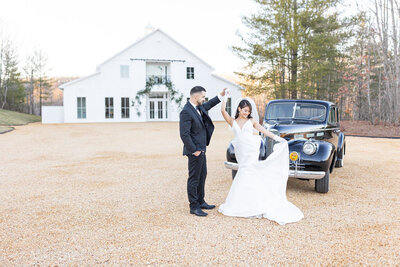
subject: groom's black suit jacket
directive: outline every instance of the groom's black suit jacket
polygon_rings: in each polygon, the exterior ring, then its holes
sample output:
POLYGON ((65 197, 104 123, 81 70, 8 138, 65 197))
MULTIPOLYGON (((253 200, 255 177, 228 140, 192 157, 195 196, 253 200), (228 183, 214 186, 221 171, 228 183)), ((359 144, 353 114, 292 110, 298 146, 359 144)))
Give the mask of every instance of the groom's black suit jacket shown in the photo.
POLYGON ((203 115, 201 116, 189 101, 186 104, 180 114, 180 136, 184 144, 183 151, 183 155, 190 155, 197 151, 206 151, 206 146, 208 146, 210 142, 211 137, 214 130, 214 126, 211 119, 208 114, 208 110, 209 110, 220 102, 219 98, 217 96, 206 102, 198 107, 203 115))

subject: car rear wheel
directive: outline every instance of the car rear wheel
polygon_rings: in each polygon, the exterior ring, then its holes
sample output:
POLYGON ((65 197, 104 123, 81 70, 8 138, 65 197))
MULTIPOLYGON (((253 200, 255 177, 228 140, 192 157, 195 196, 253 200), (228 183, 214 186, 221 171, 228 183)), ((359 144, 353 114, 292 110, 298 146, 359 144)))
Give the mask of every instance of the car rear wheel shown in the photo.
POLYGON ((329 190, 329 170, 328 170, 325 175, 324 178, 315 180, 315 191, 319 193, 327 193, 329 190))
POLYGON ((237 173, 237 170, 232 170, 232 179, 234 179, 237 173))

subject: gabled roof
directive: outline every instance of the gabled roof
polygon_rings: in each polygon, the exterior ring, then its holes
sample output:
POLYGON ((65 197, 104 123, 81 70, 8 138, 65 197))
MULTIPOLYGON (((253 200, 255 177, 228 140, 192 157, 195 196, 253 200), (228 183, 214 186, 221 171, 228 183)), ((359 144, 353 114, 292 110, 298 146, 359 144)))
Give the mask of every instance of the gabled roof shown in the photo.
POLYGON ((109 61, 123 53, 128 50, 147 39, 151 36, 157 33, 160 33, 167 37, 169 39, 183 49, 196 58, 204 64, 213 70, 214 70, 214 68, 185 47, 178 42, 160 29, 157 29, 152 32, 148 34, 131 45, 113 56, 100 64, 99 65, 99 66, 103 65, 109 61))
MULTIPOLYGON (((141 42, 142 42, 151 36, 157 33, 157 32, 162 34, 173 42, 187 52, 207 66, 214 71, 215 69, 210 65, 178 42, 174 39, 161 30, 157 29, 152 32, 148 34, 131 45, 98 65, 96 69, 97 71, 94 73, 89 75, 69 82, 61 85, 58 87, 63 90, 65 87, 84 80, 97 75, 101 73, 101 71, 99 71, 99 66, 103 65, 126 51, 130 49, 141 42)), ((230 84, 238 87, 242 90, 246 89, 245 88, 233 82, 219 76, 217 74, 211 73, 214 77, 230 84)))
POLYGON ((239 89, 244 90, 245 90, 245 88, 229 80, 217 75, 218 74, 212 73, 211 74, 211 75, 225 82, 238 87, 239 89))
POLYGON ((62 91, 65 87, 66 86, 68 86, 75 83, 82 81, 86 79, 97 75, 101 73, 102 72, 96 72, 87 76, 81 77, 83 78, 76 79, 66 83, 59 86, 59 87, 62 91))

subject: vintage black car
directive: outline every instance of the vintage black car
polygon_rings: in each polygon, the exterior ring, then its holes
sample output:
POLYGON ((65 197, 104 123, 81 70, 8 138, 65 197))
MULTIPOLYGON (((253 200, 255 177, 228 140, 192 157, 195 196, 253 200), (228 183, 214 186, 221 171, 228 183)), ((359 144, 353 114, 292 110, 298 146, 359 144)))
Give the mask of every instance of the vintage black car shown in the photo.
MULTIPOLYGON (((273 100, 267 104, 263 121, 263 126, 268 130, 288 140, 290 164, 289 178, 295 178, 305 180, 315 180, 315 191, 321 193, 327 193, 329 190, 329 177, 335 167, 343 167, 346 144, 344 135, 340 130, 338 107, 332 102, 316 100, 273 100)), ((259 160, 265 160, 272 151, 275 141, 270 138, 262 136, 262 141, 260 145, 260 151, 259 160)), ((227 161, 224 163, 227 168, 232 170, 232 178, 234 178, 238 169, 238 165, 234 153, 234 148, 231 143, 227 150, 227 161)))

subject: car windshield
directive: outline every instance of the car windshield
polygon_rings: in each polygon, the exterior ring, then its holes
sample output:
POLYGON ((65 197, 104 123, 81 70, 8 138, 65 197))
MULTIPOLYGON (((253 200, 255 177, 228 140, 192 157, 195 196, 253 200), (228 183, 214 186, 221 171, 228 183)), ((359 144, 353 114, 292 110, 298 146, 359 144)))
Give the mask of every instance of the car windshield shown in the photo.
POLYGON ((289 121, 296 121, 319 122, 324 122, 326 115, 326 109, 324 105, 309 103, 287 102, 279 102, 277 103, 273 103, 269 105, 265 115, 266 120, 289 121))

